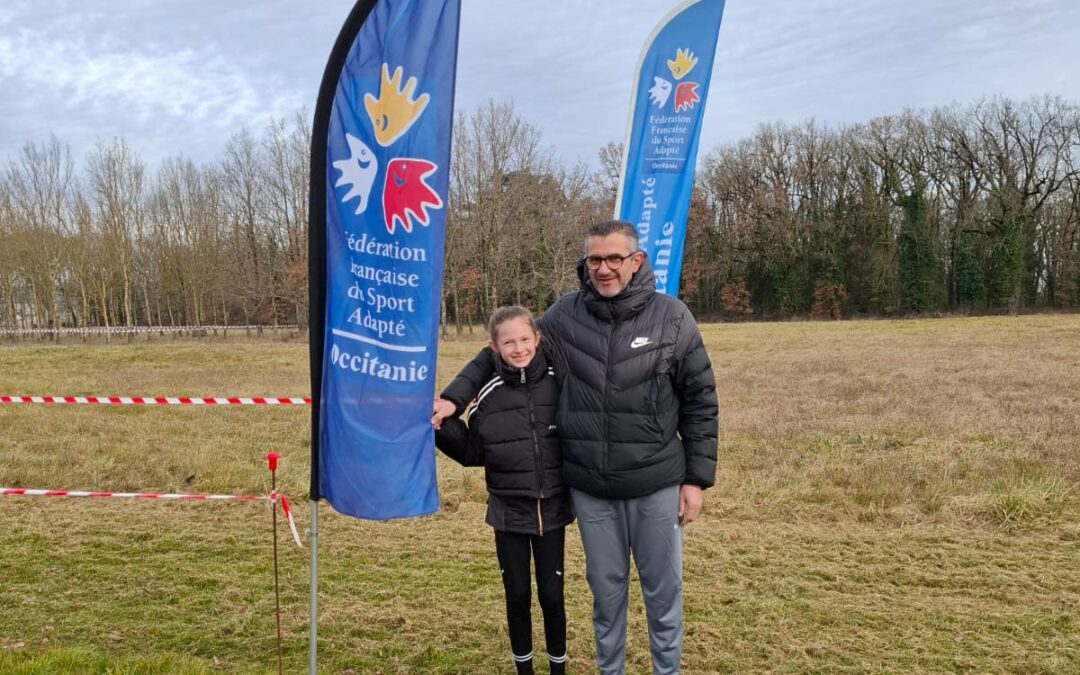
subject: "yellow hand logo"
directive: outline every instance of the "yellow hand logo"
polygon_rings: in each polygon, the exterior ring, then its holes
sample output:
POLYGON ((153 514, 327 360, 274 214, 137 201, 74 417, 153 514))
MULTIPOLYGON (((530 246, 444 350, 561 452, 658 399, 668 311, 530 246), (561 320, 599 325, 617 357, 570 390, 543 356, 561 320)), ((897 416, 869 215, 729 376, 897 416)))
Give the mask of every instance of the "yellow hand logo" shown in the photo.
POLYGON ((377 142, 384 147, 388 146, 404 134, 421 114, 429 101, 429 94, 423 94, 414 100, 413 96, 417 83, 416 77, 409 77, 402 90, 401 85, 403 69, 399 66, 395 70, 391 78, 388 66, 385 62, 382 66, 379 98, 367 93, 364 98, 365 108, 372 122, 377 142))
POLYGON ((667 64, 673 76, 676 80, 680 80, 692 70, 698 61, 698 60, 689 49, 677 49, 676 60, 668 60, 667 64))

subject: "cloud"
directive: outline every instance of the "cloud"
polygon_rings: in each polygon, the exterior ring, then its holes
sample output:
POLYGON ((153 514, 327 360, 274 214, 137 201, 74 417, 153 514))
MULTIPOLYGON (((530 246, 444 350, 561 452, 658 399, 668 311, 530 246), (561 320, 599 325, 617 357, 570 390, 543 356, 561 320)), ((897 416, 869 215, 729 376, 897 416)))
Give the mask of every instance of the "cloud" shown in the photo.
POLYGON ((60 108, 75 115, 90 114, 108 115, 117 111, 141 124, 150 123, 159 116, 185 117, 194 123, 236 124, 259 119, 262 98, 245 73, 209 49, 170 51, 151 45, 136 50, 116 51, 91 42, 85 35, 59 41, 39 32, 21 30, 15 38, 0 41, 0 52, 4 57, 3 77, 19 79, 22 88, 57 102, 60 108))
MULTIPOLYGON (((270 117, 288 116, 301 107, 311 111, 325 59, 354 0, 322 0, 298 11, 294 0, 59 0, 55 5, 7 0, 0 9, 0 157, 29 140, 43 140, 51 130, 79 152, 100 137, 123 136, 150 161, 182 152, 198 160, 218 159, 228 137, 244 126, 258 132, 270 117)), ((760 0, 727 3, 700 142, 702 151, 753 132, 759 124, 779 120, 795 124, 813 116, 826 125, 857 122, 879 115, 998 94, 1020 99, 1043 91, 1074 97, 1080 83, 1080 4, 1072 0, 915 0, 905 3, 868 0, 760 0)), ((489 99, 513 99, 518 113, 542 129, 546 140, 564 160, 595 163, 597 148, 624 135, 633 69, 645 37, 674 4, 669 0, 594 0, 589 3, 463 0, 456 102, 459 111, 469 112, 489 99)))
MULTIPOLYGON (((42 141, 50 131, 74 145, 77 156, 100 137, 123 136, 152 161, 181 152, 197 159, 216 159, 227 137, 245 127, 261 130, 272 118, 287 116, 309 104, 307 90, 313 91, 318 83, 292 82, 277 69, 265 69, 265 51, 239 46, 262 39, 262 34, 240 28, 244 23, 238 19, 229 24, 237 30, 237 40, 207 40, 188 31, 201 17, 187 17, 187 22, 153 15, 118 15, 107 4, 49 16, 32 16, 33 9, 24 3, 0 12, 0 24, 9 29, 0 34, 0 87, 6 94, 0 102, 0 155, 9 154, 26 142, 42 141)), ((160 7, 147 5, 144 10, 160 11, 160 7)), ((209 15, 210 8, 194 9, 209 15)))

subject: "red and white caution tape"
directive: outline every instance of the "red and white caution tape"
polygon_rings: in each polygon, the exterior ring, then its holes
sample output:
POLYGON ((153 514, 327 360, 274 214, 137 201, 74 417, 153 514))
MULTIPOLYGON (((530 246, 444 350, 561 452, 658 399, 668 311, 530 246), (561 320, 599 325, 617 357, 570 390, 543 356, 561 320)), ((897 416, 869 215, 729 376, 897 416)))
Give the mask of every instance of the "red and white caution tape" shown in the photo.
POLYGON ((299 329, 296 324, 280 324, 276 326, 270 325, 219 325, 191 326, 136 326, 132 327, 118 326, 105 327, 101 326, 19 329, 0 327, 0 336, 67 335, 133 334, 189 332, 203 331, 252 330, 276 330, 295 331, 299 329))
POLYGON ((93 498, 127 498, 153 500, 210 501, 266 501, 280 504, 289 524, 295 543, 303 549, 303 546, 285 496, 281 493, 273 492, 269 495, 233 495, 211 494, 155 493, 127 493, 109 492, 10 488, 0 487, 0 496, 80 497, 93 498))
POLYGON ((60 497, 126 498, 176 500, 198 500, 257 501, 272 501, 271 496, 251 495, 184 494, 152 493, 129 493, 35 489, 11 488, 0 488, 0 496, 37 496, 60 497))
POLYGON ((276 492, 271 494, 271 498, 280 502, 282 510, 288 521, 291 532, 296 543, 299 547, 303 548, 294 520, 285 495, 276 492))
POLYGON ((305 397, 132 397, 102 396, 50 396, 0 395, 0 404, 11 403, 60 404, 127 405, 167 405, 200 406, 253 405, 260 406, 289 405, 310 405, 312 399, 305 397))

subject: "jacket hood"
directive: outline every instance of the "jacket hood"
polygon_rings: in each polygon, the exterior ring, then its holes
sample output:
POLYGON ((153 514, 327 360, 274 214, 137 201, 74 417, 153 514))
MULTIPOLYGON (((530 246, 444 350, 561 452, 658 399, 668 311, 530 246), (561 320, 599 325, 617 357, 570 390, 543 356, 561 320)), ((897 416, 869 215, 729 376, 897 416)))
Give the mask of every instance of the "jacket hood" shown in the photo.
POLYGON ((645 255, 639 270, 633 275, 625 288, 613 298, 604 297, 594 288, 588 275, 583 258, 578 261, 577 270, 580 283, 580 293, 591 313, 599 318, 606 320, 624 319, 634 315, 641 311, 655 295, 655 277, 648 256, 645 255))

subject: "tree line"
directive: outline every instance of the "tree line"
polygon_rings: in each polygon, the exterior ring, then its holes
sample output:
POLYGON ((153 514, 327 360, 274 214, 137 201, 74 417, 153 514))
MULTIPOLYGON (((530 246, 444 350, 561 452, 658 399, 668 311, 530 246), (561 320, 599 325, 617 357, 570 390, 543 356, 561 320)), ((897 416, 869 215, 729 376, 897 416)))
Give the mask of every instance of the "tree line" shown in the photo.
MULTIPOLYGON (((757 317, 921 314, 944 312, 1009 312, 1080 307, 1080 107, 1048 95, 1019 102, 1001 98, 892 115, 848 126, 764 124, 749 138, 715 147, 701 157, 688 219, 681 296, 700 316, 757 317)), ((310 131, 305 114, 273 122, 257 134, 242 129, 227 142, 220 160, 199 165, 182 157, 167 158, 152 172, 124 139, 99 142, 77 168, 68 147, 57 138, 26 145, 0 172, 0 327, 106 326, 307 323, 307 198, 310 131)), ((560 294, 576 287, 583 226, 613 212, 622 148, 613 142, 600 148, 598 169, 562 162, 544 143, 542 129, 516 112, 512 103, 491 101, 455 121, 447 223, 442 314, 444 325, 460 330, 482 320, 496 306, 517 302, 541 311, 560 294)))
POLYGON ((69 148, 54 136, 44 144, 27 143, 0 175, 0 326, 27 328, 160 325, 173 326, 298 323, 306 321, 306 263, 309 126, 302 115, 271 123, 258 138, 248 131, 239 131, 226 143, 222 160, 200 166, 185 157, 166 158, 152 174, 125 139, 98 142, 89 152, 77 171, 69 148))
POLYGON ((774 124, 762 126, 753 137, 711 151, 701 164, 694 207, 689 223, 694 241, 684 278, 688 303, 705 312, 748 309, 765 314, 828 313, 831 309, 868 315, 949 312, 999 312, 1080 306, 1080 111, 1076 105, 1047 95, 1019 103, 1001 98, 878 118, 862 124, 829 130, 811 121, 796 127, 774 124))

